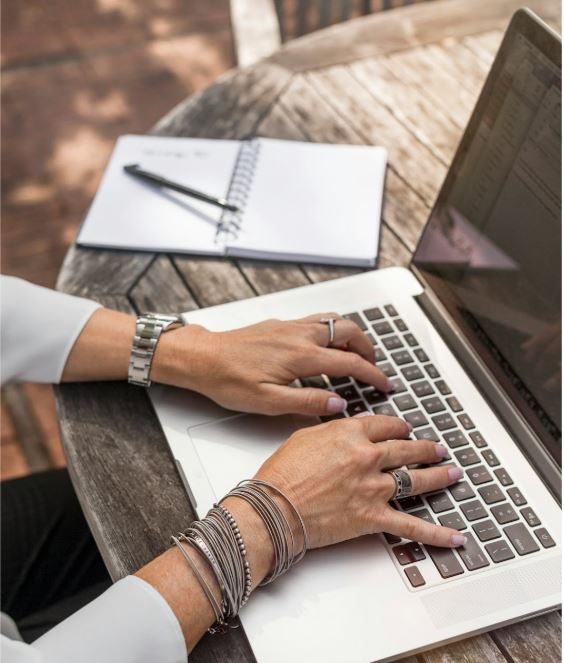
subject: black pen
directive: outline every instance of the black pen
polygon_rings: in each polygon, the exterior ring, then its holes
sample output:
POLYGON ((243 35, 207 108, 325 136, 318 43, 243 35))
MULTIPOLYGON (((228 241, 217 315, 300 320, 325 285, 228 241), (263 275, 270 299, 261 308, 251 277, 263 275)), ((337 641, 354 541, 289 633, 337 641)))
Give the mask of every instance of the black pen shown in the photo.
POLYGON ((197 199, 233 212, 238 212, 239 208, 229 203, 226 199, 213 197, 202 192, 192 189, 171 181, 161 176, 140 169, 139 164, 129 164, 122 167, 127 173, 161 186, 197 199))

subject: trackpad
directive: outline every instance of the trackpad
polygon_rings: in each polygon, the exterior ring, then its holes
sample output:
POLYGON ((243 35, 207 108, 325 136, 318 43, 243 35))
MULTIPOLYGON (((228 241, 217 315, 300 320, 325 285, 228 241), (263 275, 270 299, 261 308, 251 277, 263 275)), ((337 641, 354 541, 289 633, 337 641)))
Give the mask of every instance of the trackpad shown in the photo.
POLYGON ((225 494, 241 480, 252 478, 263 462, 297 429, 319 423, 315 418, 296 415, 274 417, 240 414, 216 421, 191 427, 188 431, 203 467, 207 475, 216 499, 220 499, 225 494))

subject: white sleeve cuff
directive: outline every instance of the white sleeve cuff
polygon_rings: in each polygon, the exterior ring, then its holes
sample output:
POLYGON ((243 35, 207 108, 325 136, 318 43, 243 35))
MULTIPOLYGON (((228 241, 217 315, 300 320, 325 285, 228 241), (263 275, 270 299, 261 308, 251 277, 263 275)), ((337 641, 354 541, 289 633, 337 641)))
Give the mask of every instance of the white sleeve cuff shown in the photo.
POLYGON ((185 642, 179 623, 167 602, 151 585, 134 576, 129 576, 114 584, 109 590, 34 642, 32 648, 40 652, 42 663, 102 663, 174 663, 187 663, 187 652, 185 642))

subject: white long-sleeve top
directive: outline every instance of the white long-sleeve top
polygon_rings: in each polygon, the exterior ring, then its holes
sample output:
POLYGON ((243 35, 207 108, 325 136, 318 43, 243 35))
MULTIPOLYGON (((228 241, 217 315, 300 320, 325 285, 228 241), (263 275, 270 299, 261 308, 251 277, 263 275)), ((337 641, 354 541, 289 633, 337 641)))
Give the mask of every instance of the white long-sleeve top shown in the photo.
MULTIPOLYGON (((30 645, 1 635, 2 660, 8 663, 142 663, 186 663, 187 652, 179 623, 167 602, 152 586, 137 577, 129 576, 119 581, 103 594, 30 645)), ((0 336, 2 384, 9 381, 28 381, 54 383, 60 381, 68 355, 85 324, 99 305, 92 301, 75 297, 30 284, 17 278, 2 276, 0 280, 0 336)))

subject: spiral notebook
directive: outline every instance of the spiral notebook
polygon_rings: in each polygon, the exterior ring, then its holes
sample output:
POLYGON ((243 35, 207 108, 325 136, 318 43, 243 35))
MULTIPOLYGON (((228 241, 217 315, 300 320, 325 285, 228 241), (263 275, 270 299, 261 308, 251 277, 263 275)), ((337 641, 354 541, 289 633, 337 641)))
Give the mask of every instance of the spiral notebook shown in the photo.
POLYGON ((319 144, 258 138, 247 141, 237 141, 126 135, 119 138, 97 193, 76 240, 80 245, 97 247, 297 261, 373 267, 377 256, 387 152, 382 147, 319 144), (123 171, 123 166, 130 163, 184 185, 218 197, 225 197, 240 209, 233 213, 133 177, 123 171))

